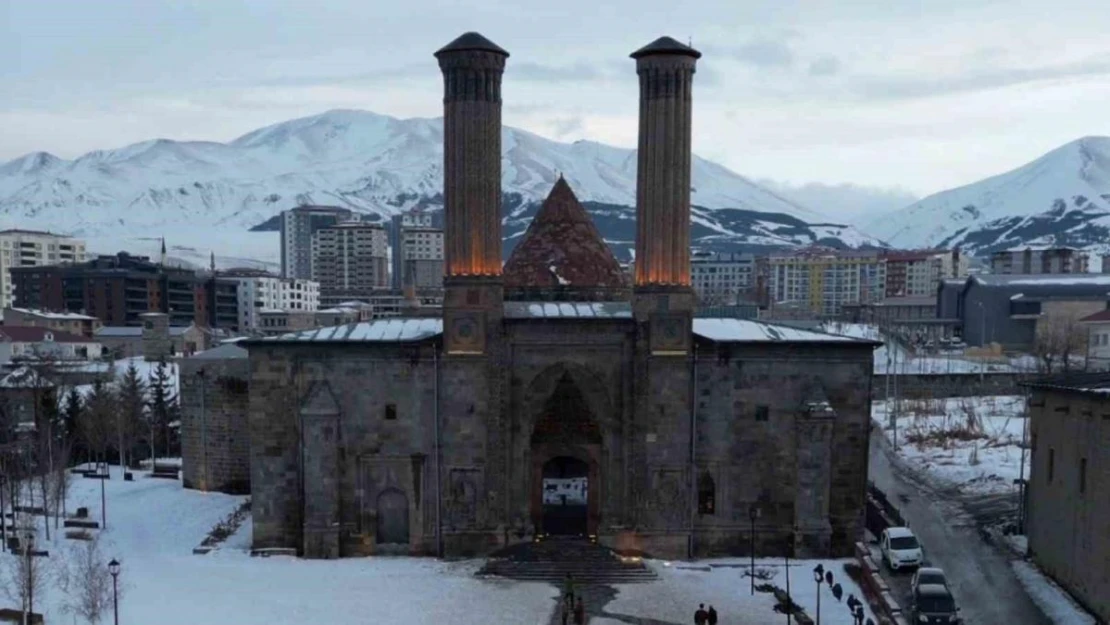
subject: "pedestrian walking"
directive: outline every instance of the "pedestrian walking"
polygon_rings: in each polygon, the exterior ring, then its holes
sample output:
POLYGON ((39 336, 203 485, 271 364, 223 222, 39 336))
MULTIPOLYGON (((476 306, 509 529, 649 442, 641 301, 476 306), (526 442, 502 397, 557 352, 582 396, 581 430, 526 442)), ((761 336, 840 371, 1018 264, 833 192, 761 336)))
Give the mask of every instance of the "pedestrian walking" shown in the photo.
POLYGON ((707 625, 717 625, 718 620, 718 616, 717 612, 714 607, 710 605, 707 611, 707 625))
POLYGON ((573 574, 567 573, 565 577, 564 590, 564 597, 573 604, 575 599, 575 584, 573 574))
POLYGON ((708 617, 708 613, 705 609, 703 604, 699 604, 699 606, 695 613, 694 617, 694 621, 695 625, 707 625, 708 617))
POLYGON ((569 599, 564 598, 561 602, 561 621, 562 625, 568 625, 568 621, 570 617, 572 611, 572 607, 571 603, 569 599))
POLYGON ((581 598, 579 598, 576 603, 574 609, 574 625, 585 625, 585 612, 583 603, 581 598))

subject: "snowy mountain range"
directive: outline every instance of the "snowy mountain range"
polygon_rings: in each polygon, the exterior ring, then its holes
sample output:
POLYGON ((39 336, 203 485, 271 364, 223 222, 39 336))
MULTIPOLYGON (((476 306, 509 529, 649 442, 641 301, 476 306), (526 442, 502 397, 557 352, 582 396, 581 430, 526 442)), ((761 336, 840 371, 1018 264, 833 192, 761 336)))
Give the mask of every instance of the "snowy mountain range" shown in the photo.
MULTIPOLYGON (((304 203, 346 206, 376 221, 417 206, 432 210, 442 209, 442 119, 398 119, 365 111, 335 110, 262 128, 227 143, 157 139, 112 150, 98 150, 69 161, 39 151, 0 165, 0 225, 62 232, 85 238, 93 252, 110 253, 123 249, 137 253, 155 253, 158 238, 165 236, 172 255, 205 266, 212 250, 220 266, 278 259, 278 237, 266 226, 278 212, 304 203)), ((560 143, 508 126, 503 131, 504 235, 509 248, 524 230, 559 174, 563 174, 593 215, 602 234, 620 256, 627 257, 634 240, 635 151, 588 141, 560 143)), ((694 157, 692 194, 695 247, 723 250, 804 245, 819 242, 846 247, 877 242, 851 227, 801 206, 717 164, 694 157)))
POLYGON ((905 208, 876 218, 863 225, 863 229, 895 247, 939 246, 950 247, 958 245, 971 252, 982 253, 1026 245, 1051 244, 1091 249, 1103 253, 1110 252, 1110 137, 1087 137, 1066 144, 1019 168, 972 184, 931 195, 905 208))

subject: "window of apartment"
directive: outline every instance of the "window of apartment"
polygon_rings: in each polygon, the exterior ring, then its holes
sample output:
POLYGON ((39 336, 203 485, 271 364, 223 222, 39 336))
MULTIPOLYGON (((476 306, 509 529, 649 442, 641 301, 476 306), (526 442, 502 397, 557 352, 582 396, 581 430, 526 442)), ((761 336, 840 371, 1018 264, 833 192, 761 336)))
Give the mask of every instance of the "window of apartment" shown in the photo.
POLYGON ((765 405, 757 405, 755 413, 755 421, 769 421, 769 407, 765 405))
POLYGON ((396 404, 389 403, 391 404, 386 404, 384 412, 384 418, 387 420, 396 420, 397 416, 396 404))
POLYGON ((1087 477, 1087 459, 1081 457, 1079 467, 1079 492, 1081 495, 1085 493, 1087 477))
POLYGON ((1048 456, 1047 479, 1050 484, 1054 477, 1054 449, 1050 448, 1048 456))
POLYGON ((711 515, 715 513, 715 484, 709 472, 701 473, 698 482, 698 514, 711 515))

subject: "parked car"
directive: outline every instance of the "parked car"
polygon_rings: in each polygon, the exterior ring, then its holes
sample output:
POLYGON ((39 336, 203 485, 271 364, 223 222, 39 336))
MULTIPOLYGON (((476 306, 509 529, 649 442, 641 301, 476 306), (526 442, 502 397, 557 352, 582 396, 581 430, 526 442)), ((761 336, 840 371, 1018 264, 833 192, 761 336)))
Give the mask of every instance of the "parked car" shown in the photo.
POLYGON ((883 531, 880 540, 882 559, 894 571, 904 568, 915 568, 923 565, 923 550, 917 538, 909 528, 903 527, 889 527, 883 531))
POLYGON ((935 585, 948 586, 946 577, 942 569, 934 567, 926 567, 922 566, 917 569, 912 577, 910 586, 911 592, 915 592, 919 586, 926 585, 935 585))
POLYGON ((959 616, 959 609, 947 586, 939 584, 922 584, 914 589, 911 601, 911 616, 914 623, 933 625, 943 624, 947 625, 958 624, 963 621, 959 616))

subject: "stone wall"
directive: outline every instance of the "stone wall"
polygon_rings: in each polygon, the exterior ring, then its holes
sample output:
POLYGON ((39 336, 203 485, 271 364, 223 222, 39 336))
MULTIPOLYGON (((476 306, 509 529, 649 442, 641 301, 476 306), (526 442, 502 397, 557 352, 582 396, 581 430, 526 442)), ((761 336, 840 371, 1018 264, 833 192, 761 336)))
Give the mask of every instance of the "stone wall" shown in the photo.
POLYGON ((1062 392, 1052 392, 1036 389, 1030 401, 1032 452, 1028 485, 1028 513, 1026 527, 1030 555, 1041 568, 1104 622, 1110 621, 1110 535, 1105 522, 1110 513, 1110 401, 1094 395, 1062 392), (1085 485, 1081 474, 1082 460, 1085 460, 1085 485))
MULTIPOLYGON (((435 405, 437 378, 432 347, 351 345, 250 346, 251 392, 250 409, 252 508, 255 547, 290 547, 309 557, 369 554, 382 549, 376 537, 380 528, 378 503, 404 501, 410 529, 408 554, 435 553, 436 486, 435 473, 435 405), (321 479, 309 479, 315 470, 321 479)), ((444 423, 445 435, 481 445, 485 432, 470 421, 465 411, 444 423)), ((479 482, 465 494, 473 497, 485 495, 479 482)), ((455 379, 445 371, 444 380, 455 379)), ((460 376, 455 386, 465 383, 460 376)))
MULTIPOLYGON (((897 376, 898 395, 906 399, 945 397, 962 397, 996 395, 1015 395, 1024 393, 1018 383, 1030 378, 1034 374, 1010 373, 986 373, 981 376, 977 374, 907 374, 897 376)), ((872 389, 872 399, 883 399, 886 395, 887 375, 874 375, 872 389)), ((893 375, 890 381, 893 385, 893 375)))
POLYGON ((180 377, 181 435, 183 483, 186 488, 239 494, 250 493, 250 440, 248 427, 249 385, 249 367, 246 358, 220 359, 185 358, 180 361, 180 377))
POLYGON ((142 322, 141 345, 141 354, 148 362, 152 362, 169 357, 173 353, 170 335, 169 316, 163 313, 150 312, 139 314, 142 322))
POLYGON ((861 532, 866 486, 871 366, 870 348, 822 346, 809 348, 785 345, 746 347, 703 345, 697 361, 698 432, 696 452, 699 484, 709 483, 714 494, 713 514, 697 514, 694 550, 699 555, 750 553, 752 506, 758 510, 755 525, 756 550, 760 554, 782 553, 792 546, 799 558, 807 553, 847 557, 861 532), (833 413, 824 413, 818 408, 826 400, 833 413))

